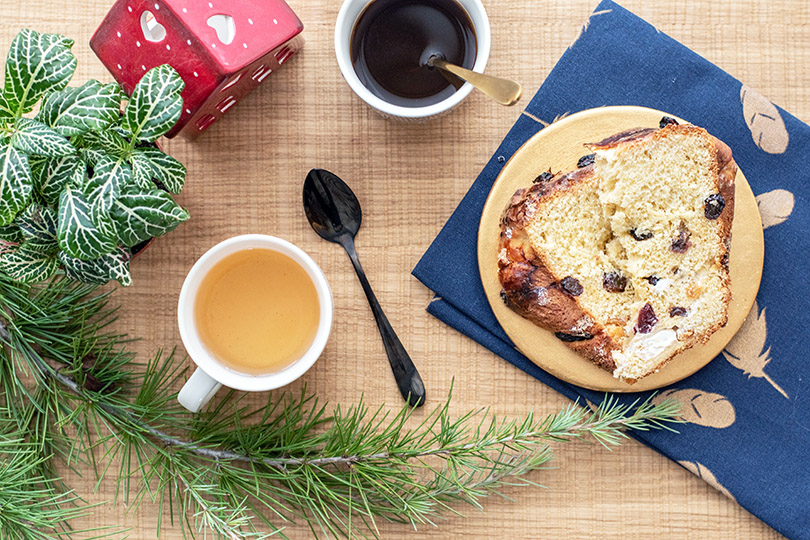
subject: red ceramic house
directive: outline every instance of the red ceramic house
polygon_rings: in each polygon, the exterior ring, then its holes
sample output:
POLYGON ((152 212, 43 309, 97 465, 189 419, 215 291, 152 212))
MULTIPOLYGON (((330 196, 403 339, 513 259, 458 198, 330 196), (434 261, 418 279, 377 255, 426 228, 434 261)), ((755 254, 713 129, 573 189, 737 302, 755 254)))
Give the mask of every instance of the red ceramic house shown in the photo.
POLYGON ((283 64, 303 46, 301 21, 283 0, 117 0, 92 38, 89 45, 129 95, 145 72, 153 67, 167 63, 173 66, 185 81, 183 114, 168 136, 172 137, 179 132, 194 138, 216 121, 283 64))

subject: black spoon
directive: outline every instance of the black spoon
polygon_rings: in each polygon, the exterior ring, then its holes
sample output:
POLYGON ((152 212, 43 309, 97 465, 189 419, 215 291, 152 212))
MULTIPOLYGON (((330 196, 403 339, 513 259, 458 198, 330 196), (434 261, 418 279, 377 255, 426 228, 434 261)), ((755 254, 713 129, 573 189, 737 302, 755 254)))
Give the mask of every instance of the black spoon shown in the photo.
POLYGON ((325 240, 339 244, 346 250, 364 290, 378 326, 393 373, 402 396, 413 406, 422 406, 425 402, 425 390, 422 379, 408 354, 392 328, 379 303, 360 264, 354 245, 354 238, 360 227, 362 219, 362 211, 358 200, 347 184, 331 172, 320 169, 313 169, 307 175, 303 189, 303 204, 308 221, 314 230, 325 240))

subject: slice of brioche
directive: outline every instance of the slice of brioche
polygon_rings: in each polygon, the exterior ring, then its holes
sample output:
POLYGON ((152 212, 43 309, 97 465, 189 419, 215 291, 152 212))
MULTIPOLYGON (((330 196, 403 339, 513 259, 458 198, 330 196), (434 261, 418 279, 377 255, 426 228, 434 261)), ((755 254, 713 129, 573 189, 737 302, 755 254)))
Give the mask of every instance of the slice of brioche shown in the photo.
POLYGON ((733 214, 735 165, 728 147, 696 126, 670 124, 659 130, 635 129, 587 146, 595 153, 592 164, 573 172, 553 177, 541 175, 537 184, 517 192, 503 214, 498 265, 504 299, 510 307, 539 325, 550 330, 573 349, 623 380, 634 381, 657 370, 677 353, 705 340, 726 323, 728 305, 731 297, 728 267, 728 251, 733 214))

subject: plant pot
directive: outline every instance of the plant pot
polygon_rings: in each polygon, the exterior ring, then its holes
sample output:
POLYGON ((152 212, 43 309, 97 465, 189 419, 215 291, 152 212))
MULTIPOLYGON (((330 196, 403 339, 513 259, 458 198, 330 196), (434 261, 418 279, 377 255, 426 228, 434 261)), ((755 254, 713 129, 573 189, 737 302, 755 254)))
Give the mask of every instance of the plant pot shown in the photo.
POLYGON ((133 259, 138 255, 144 251, 151 244, 156 239, 153 237, 133 246, 130 248, 131 254, 133 259))

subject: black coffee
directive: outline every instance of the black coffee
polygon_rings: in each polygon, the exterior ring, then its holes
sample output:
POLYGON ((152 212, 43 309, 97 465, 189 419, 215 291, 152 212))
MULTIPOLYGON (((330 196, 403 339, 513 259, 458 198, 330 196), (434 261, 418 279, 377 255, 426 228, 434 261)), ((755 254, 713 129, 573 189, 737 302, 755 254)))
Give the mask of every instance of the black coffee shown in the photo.
POLYGON ((477 52, 476 37, 472 21, 466 11, 454 0, 374 0, 365 9, 356 23, 351 40, 351 53, 353 66, 360 80, 373 94, 390 103, 408 107, 420 107, 440 102, 454 93, 464 83, 459 79, 426 65, 432 55, 442 56, 449 62, 471 69, 474 65, 477 52))

